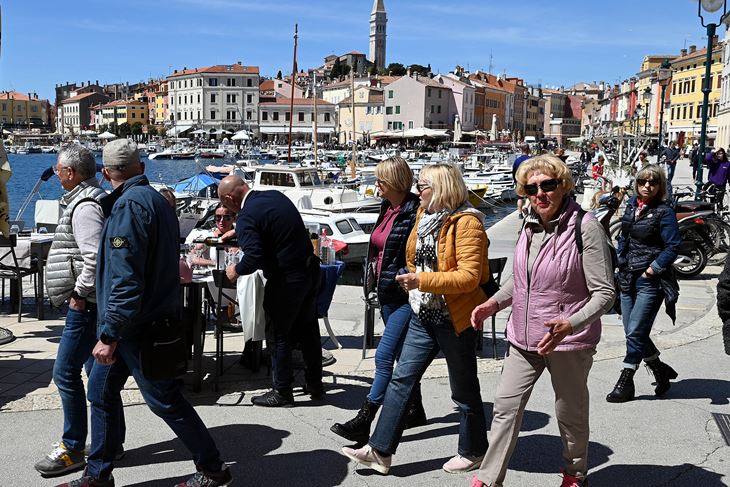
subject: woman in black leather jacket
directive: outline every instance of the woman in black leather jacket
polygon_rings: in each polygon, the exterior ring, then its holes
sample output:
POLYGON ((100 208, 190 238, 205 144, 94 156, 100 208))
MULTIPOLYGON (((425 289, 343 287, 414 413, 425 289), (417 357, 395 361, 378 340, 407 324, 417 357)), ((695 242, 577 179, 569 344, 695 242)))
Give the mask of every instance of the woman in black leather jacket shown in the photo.
POLYGON ((675 211, 666 203, 667 191, 667 180, 664 170, 656 165, 648 165, 637 173, 635 181, 635 196, 630 199, 622 219, 622 226, 617 249, 619 265, 618 278, 621 295, 622 316, 626 337, 627 350, 621 374, 612 392, 606 398, 608 402, 619 403, 634 399, 635 391, 633 377, 642 360, 653 374, 656 382, 655 394, 660 397, 670 389, 670 380, 677 378, 677 373, 668 365, 659 360, 659 352, 649 336, 662 301, 666 302, 667 313, 674 319, 674 305, 678 297, 678 286, 672 269, 681 241, 675 211))

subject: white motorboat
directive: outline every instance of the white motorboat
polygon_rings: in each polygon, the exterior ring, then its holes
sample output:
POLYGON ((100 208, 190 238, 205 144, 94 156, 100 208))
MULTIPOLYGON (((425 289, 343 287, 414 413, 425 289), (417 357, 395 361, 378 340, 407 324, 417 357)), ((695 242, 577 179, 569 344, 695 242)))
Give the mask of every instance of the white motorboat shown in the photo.
POLYGON ((345 213, 336 213, 314 210, 299 210, 305 224, 312 232, 320 236, 323 230, 328 237, 347 243, 347 249, 337 253, 337 259, 349 264, 361 264, 367 253, 370 235, 362 230, 355 214, 345 213))

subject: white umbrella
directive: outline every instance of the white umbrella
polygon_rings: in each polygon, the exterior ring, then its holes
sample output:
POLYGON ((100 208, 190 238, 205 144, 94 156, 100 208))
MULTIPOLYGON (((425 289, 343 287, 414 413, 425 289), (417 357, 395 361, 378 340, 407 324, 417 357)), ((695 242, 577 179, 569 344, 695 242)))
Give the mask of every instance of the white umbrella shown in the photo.
POLYGON ((243 140, 247 141, 251 138, 247 131, 245 130, 241 130, 231 137, 232 140, 243 140))
POLYGON ((191 134, 207 134, 208 132, 206 130, 202 129, 198 129, 193 131, 192 130, 191 134))
POLYGON ((104 133, 98 135, 98 138, 108 140, 110 140, 118 137, 112 133, 111 133, 108 131, 102 132, 104 133))
POLYGON ((460 118, 457 113, 454 122, 454 131, 453 138, 454 142, 458 142, 461 140, 462 136, 462 125, 460 119, 460 118))

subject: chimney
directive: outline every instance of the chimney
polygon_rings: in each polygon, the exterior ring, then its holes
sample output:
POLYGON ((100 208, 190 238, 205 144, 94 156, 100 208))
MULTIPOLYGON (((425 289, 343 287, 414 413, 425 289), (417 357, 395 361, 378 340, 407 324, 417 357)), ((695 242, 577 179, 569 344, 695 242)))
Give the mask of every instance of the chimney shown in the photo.
POLYGON ((99 82, 98 78, 95 82, 95 83, 98 87, 99 84, 99 82))
POLYGON ((415 79, 418 80, 419 80, 419 72, 415 72, 415 79))
POLYGON ((713 48, 717 46, 719 41, 719 37, 718 35, 714 35, 712 41, 713 48))
POLYGON ((691 54, 696 52, 697 48, 697 46, 695 45, 691 45, 690 44, 688 53, 691 54))
POLYGON ((89 79, 87 82, 87 86, 90 86, 91 84, 89 79))
POLYGON ((82 89, 84 87, 84 83, 82 80, 81 85, 82 89))
POLYGON ((243 64, 241 63, 243 62, 239 61, 236 63, 240 66, 243 64))
POLYGON ((687 49, 681 49, 680 52, 680 56, 686 56, 687 54, 687 49))

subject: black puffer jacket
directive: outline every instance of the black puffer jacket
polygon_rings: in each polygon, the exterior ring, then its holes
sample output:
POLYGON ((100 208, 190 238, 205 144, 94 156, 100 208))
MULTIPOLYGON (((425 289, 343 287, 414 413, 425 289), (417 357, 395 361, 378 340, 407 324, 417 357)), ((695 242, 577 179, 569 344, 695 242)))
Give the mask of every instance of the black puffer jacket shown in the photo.
POLYGON ((730 259, 726 259, 725 266, 719 278, 717 289, 717 307, 719 316, 723 323, 723 335, 725 351, 726 354, 730 355, 730 259))
MULTIPOLYGON (((387 238, 383 252, 380 274, 377 285, 373 287, 374 272, 377 262, 377 251, 371 242, 369 246, 365 271, 366 289, 376 287, 379 304, 404 303, 408 302, 408 295, 398 285, 395 278, 399 271, 406 267, 405 249, 407 241, 415 222, 416 214, 419 204, 419 197, 412 193, 408 193, 406 199, 402 202, 400 211, 395 217, 391 230, 387 238)), ((385 213, 390 206, 389 201, 383 201, 375 228, 381 223, 385 213)))

